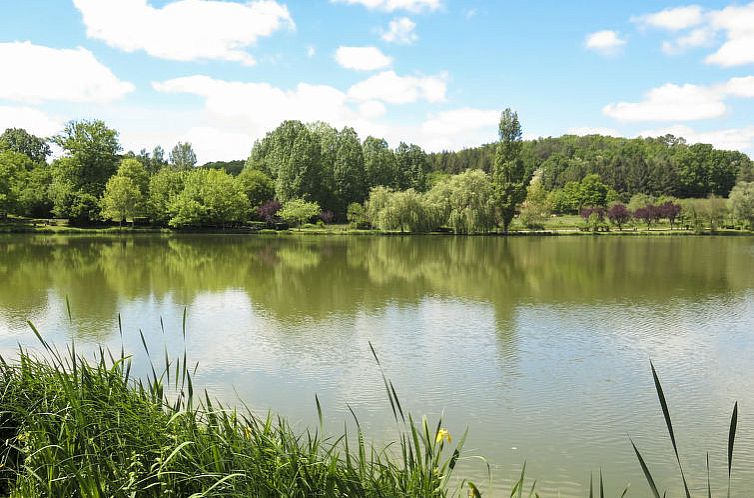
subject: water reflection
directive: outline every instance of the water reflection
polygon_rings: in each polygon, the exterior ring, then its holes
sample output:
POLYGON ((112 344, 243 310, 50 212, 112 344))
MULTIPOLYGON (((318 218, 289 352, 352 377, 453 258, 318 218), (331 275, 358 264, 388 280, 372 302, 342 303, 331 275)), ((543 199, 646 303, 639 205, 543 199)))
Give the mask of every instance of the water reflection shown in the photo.
MULTIPOLYGON (((374 343, 407 406, 417 413, 444 414, 453 433, 470 427, 469 447, 489 457, 500 478, 511 477, 524 458, 545 489, 559 489, 563 496, 582 495, 588 471, 603 467, 614 484, 631 481, 641 497, 641 475, 625 437, 630 432, 654 458, 659 476, 675 475, 646 362, 653 357, 663 376, 687 454, 695 456, 688 468, 702 476, 705 450, 724 461, 725 429, 733 399, 753 407, 754 240, 748 238, 616 237, 535 238, 247 236, 186 236, 84 237, 7 236, 0 239, 0 349, 8 349, 31 338, 24 321, 31 318, 47 336, 62 343, 72 336, 83 343, 120 345, 116 315, 122 313, 126 350, 141 350, 137 330, 143 330, 152 349, 184 347, 180 332, 183 307, 189 310, 188 354, 201 362, 199 381, 225 400, 239 397, 260 410, 272 408, 305 423, 316 421, 312 398, 318 392, 334 429, 339 430, 351 404, 374 435, 391 430, 391 415, 367 343, 374 343), (68 324, 65 297, 69 296, 75 318, 68 324)), ((744 471, 736 478, 754 487, 754 432, 748 432, 736 442, 744 471)))

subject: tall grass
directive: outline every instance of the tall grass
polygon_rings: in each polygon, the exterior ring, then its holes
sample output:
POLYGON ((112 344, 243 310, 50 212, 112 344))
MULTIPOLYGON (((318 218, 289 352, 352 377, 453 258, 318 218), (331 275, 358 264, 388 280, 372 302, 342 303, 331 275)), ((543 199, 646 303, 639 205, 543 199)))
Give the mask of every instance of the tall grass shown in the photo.
POLYGON ((459 493, 468 483, 461 482, 451 491, 449 480, 461 454, 464 437, 452 447, 440 422, 431 426, 426 417, 418 421, 404 414, 394 388, 383 374, 388 395, 399 429, 397 443, 380 448, 369 444, 354 413, 355 429, 333 438, 321 435, 322 409, 316 398, 321 428, 297 433, 284 418, 272 416, 258 417, 249 410, 230 409, 194 392, 192 374, 185 355, 171 360, 166 353, 163 366, 158 369, 151 360, 151 375, 145 380, 131 378, 131 358, 122 351, 117 355, 100 348, 94 360, 87 361, 71 344, 63 353, 46 342, 34 328, 44 352, 36 354, 21 348, 15 361, 0 360, 0 496, 21 497, 194 497, 443 497, 459 493))

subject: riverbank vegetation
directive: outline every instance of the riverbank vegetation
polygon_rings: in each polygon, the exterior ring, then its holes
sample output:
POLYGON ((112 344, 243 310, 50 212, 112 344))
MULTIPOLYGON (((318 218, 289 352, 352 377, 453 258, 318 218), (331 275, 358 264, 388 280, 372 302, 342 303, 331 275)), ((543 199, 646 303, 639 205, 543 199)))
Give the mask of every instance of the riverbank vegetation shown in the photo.
POLYGON ((352 228, 402 232, 507 233, 512 230, 543 231, 563 223, 556 218, 580 215, 583 219, 570 229, 596 231, 665 227, 699 232, 724 228, 754 230, 754 165, 748 156, 739 152, 718 150, 703 144, 690 145, 678 137, 626 139, 600 136, 548 138, 524 141, 517 114, 508 109, 501 114, 498 142, 473 149, 427 155, 419 146, 402 143, 392 150, 384 139, 369 137, 362 141, 351 127, 338 130, 326 124, 287 121, 255 143, 247 161, 216 162, 198 166, 191 144, 178 143, 166 157, 163 149, 122 154, 117 132, 100 121, 71 121, 59 135, 44 140, 21 129, 7 129, 0 137, 0 217, 51 218, 67 219, 72 226, 107 224, 160 227, 177 229, 246 227, 254 229, 348 222, 352 228), (49 163, 52 143, 63 153, 49 163))
POLYGON ((449 481, 462 452, 463 436, 453 445, 448 431, 423 419, 417 422, 404 413, 391 382, 384 381, 399 433, 395 443, 386 447, 370 446, 355 414, 352 427, 336 438, 321 435, 322 410, 315 396, 321 430, 298 432, 284 419, 270 415, 261 418, 246 410, 240 411, 220 406, 207 395, 196 395, 192 383, 192 368, 184 358, 169 359, 166 352, 163 369, 152 364, 152 376, 145 380, 131 378, 132 357, 100 351, 95 361, 88 360, 71 346, 62 354, 44 341, 34 329, 44 348, 44 354, 34 354, 22 349, 17 360, 0 362, 0 496, 31 498, 53 496, 109 497, 313 497, 445 497, 462 488, 471 490, 472 496, 480 496, 474 483, 449 481))

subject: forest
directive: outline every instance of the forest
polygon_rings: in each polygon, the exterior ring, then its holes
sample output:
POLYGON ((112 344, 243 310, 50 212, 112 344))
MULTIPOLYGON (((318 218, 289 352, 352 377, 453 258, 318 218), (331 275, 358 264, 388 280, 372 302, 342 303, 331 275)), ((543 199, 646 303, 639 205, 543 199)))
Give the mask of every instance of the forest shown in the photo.
POLYGON ((205 227, 302 225, 309 222, 350 223, 356 227, 405 232, 448 230, 458 233, 507 232, 515 219, 521 227, 539 229, 549 217, 560 214, 582 214, 585 225, 595 230, 637 222, 650 226, 662 219, 699 229, 720 227, 728 219, 746 228, 754 228, 754 166, 750 158, 742 152, 720 150, 706 144, 687 144, 683 138, 671 136, 630 139, 593 135, 524 140, 518 114, 507 108, 501 115, 498 142, 455 152, 427 153, 418 145, 401 142, 393 149, 385 139, 369 136, 362 140, 352 127, 337 129, 325 123, 284 122, 254 143, 248 159, 199 165, 191 143, 178 143, 168 154, 161 148, 123 152, 118 132, 99 120, 69 122, 60 134, 47 138, 37 137, 20 128, 7 129, 0 137, 0 217, 64 218, 74 225, 135 223, 176 228, 205 227), (52 159, 52 145, 62 152, 52 159))

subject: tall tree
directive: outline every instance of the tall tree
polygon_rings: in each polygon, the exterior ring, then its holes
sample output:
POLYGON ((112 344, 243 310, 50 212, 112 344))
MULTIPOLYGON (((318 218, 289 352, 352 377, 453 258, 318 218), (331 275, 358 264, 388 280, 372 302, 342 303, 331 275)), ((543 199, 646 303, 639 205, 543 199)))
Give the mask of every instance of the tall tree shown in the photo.
POLYGON ((366 182, 369 188, 381 185, 384 186, 391 186, 395 185, 397 164, 394 152, 390 149, 386 140, 368 136, 363 144, 363 151, 366 182))
POLYGON ((119 158, 118 154, 121 149, 118 139, 118 132, 107 127, 103 121, 73 121, 68 123, 61 134, 53 137, 52 141, 63 149, 65 155, 53 163, 53 179, 51 190, 56 215, 75 219, 81 221, 90 221, 98 216, 98 199, 102 194, 108 180, 117 170, 119 158))
POLYGON ((0 152, 9 151, 20 153, 25 155, 35 163, 42 163, 46 162, 47 158, 51 153, 47 140, 28 133, 26 130, 19 128, 8 128, 0 137, 0 152))
POLYGON ((507 234, 517 207, 526 197, 526 184, 524 164, 520 157, 522 148, 522 130, 517 113, 508 108, 503 111, 499 124, 499 141, 497 147, 494 172, 494 181, 496 186, 504 232, 507 234))
POLYGON ((361 144, 357 134, 353 128, 346 127, 339 133, 338 142, 338 147, 333 171, 334 177, 335 196, 337 200, 337 213, 345 214, 347 206, 353 202, 362 202, 366 195, 364 163, 364 159, 361 144))
POLYGON ((170 162, 173 167, 179 170, 189 170, 193 169, 197 162, 197 158, 190 142, 182 143, 184 142, 178 142, 169 154, 170 162))

